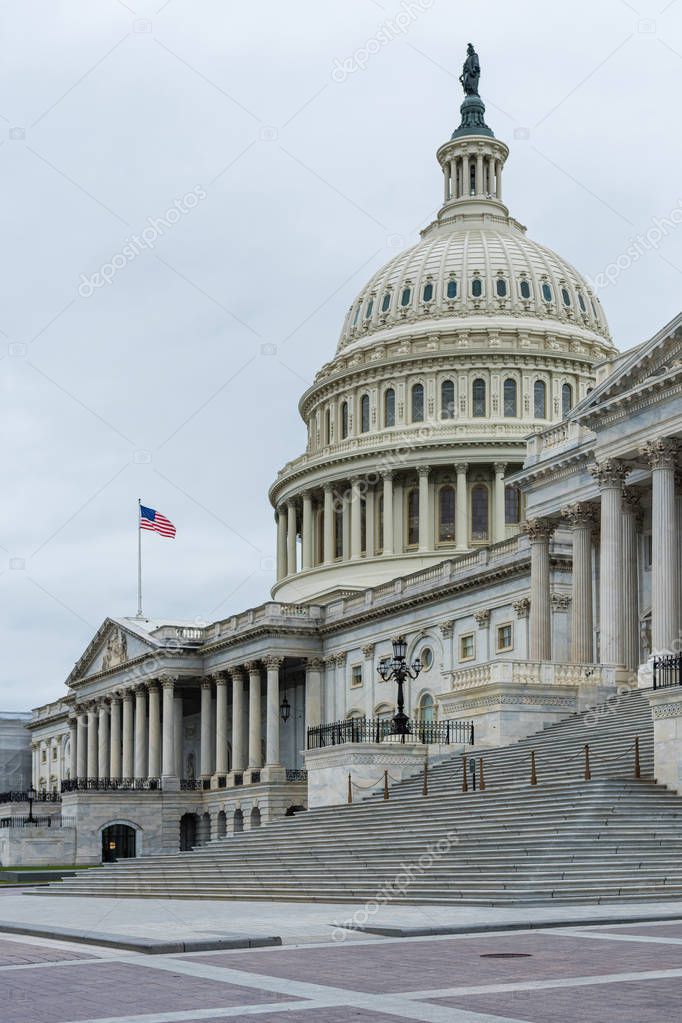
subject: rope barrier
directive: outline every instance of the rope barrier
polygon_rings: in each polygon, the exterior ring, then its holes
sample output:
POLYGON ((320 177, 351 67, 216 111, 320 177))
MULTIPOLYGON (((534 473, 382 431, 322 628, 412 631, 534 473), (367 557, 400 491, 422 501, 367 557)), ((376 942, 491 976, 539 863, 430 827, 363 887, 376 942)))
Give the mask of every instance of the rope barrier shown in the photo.
POLYGON ((485 791, 484 768, 484 762, 482 757, 479 757, 479 787, 481 791, 485 791))
POLYGON ((536 769, 535 751, 533 750, 531 753, 531 775, 530 784, 534 786, 538 784, 536 769))
POLYGON ((462 792, 466 793, 468 792, 467 769, 467 757, 465 753, 462 757, 462 768, 463 772, 462 779, 462 792))
POLYGON ((423 781, 423 788, 422 795, 427 798, 428 794, 428 759, 426 756, 424 760, 423 781))
POLYGON ((591 781, 590 756, 589 744, 585 744, 584 748, 585 762, 585 766, 584 777, 585 781, 591 781))

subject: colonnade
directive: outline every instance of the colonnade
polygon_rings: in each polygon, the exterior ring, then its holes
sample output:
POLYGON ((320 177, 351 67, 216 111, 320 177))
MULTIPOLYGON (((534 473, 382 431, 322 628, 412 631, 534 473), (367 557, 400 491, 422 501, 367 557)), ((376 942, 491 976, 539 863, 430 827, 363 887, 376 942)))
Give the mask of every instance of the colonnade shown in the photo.
POLYGON ((500 201, 502 197, 502 173, 503 162, 500 157, 493 154, 471 150, 465 153, 455 152, 443 163, 444 181, 444 202, 474 196, 484 197, 491 195, 500 201))
POLYGON ((461 553, 472 546, 472 487, 477 481, 486 488, 486 535, 481 542, 498 542, 506 538, 505 507, 505 476, 507 464, 498 462, 491 466, 456 462, 451 467, 416 465, 409 473, 386 470, 367 476, 358 474, 338 483, 326 482, 321 487, 304 490, 277 505, 277 581, 297 572, 363 558, 390 557, 417 549, 419 553, 442 553, 445 558, 449 549, 461 553), (455 490, 455 535, 445 543, 439 539, 438 488, 449 483, 455 490), (405 496, 410 489, 418 492, 418 538, 413 543, 408 531, 408 511, 404 506, 405 496), (300 559, 297 551, 300 536, 300 559))

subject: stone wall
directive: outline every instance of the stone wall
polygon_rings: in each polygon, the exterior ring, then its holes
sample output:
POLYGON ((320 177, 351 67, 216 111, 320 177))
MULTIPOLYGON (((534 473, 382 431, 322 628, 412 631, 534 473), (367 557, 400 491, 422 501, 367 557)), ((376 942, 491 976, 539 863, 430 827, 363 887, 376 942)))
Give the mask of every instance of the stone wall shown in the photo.
POLYGON ((76 829, 72 827, 57 828, 47 827, 0 828, 0 866, 8 866, 26 867, 56 865, 72 865, 79 862, 76 858, 76 829))

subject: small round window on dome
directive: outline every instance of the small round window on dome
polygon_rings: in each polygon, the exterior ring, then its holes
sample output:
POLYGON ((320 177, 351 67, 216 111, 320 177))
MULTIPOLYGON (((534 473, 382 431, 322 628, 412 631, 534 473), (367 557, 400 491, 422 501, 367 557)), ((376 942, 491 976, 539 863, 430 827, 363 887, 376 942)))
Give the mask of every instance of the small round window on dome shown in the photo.
POLYGON ((432 283, 427 283, 423 290, 423 301, 426 303, 432 301, 433 297, 434 289, 432 283))
POLYGON ((403 289, 401 296, 401 306, 405 307, 410 304, 411 296, 411 288, 407 287, 403 289))
POLYGON ((506 297, 507 293, 507 284, 505 279, 499 276, 496 281, 496 290, 498 297, 502 298, 506 297))
POLYGON ((383 297, 381 307, 381 312, 387 312, 389 309, 391 300, 391 296, 390 292, 386 292, 383 297))
POLYGON ((526 279, 522 279, 520 283, 520 294, 523 299, 531 299, 531 288, 530 283, 526 279))
POLYGON ((472 285, 472 295, 475 299, 481 297, 483 288, 481 278, 474 278, 472 285))
POLYGON ((447 288, 447 299, 455 299, 457 296, 457 282, 454 278, 448 281, 447 288))
POLYGON ((566 307, 571 307, 571 298, 568 290, 564 287, 562 290, 562 298, 563 302, 566 307))
POLYGON ((423 670, 428 671, 432 667, 434 660, 433 650, 427 646, 422 649, 419 656, 423 670))
POLYGON ((542 293, 543 297, 546 302, 553 302, 553 295, 551 286, 545 281, 542 285, 542 293))
POLYGON ((370 299, 367 304, 365 315, 365 319, 368 320, 371 318, 373 309, 373 299, 370 299))

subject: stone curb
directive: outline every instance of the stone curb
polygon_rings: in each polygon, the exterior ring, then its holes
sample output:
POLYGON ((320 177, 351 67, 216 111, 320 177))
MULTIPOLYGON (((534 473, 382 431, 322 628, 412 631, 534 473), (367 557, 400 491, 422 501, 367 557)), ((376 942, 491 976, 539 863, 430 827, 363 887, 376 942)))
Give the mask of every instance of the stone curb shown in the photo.
POLYGON ((0 921, 0 933, 27 935, 90 944, 153 955, 280 946, 283 940, 278 936, 250 936, 246 934, 237 933, 220 938, 192 938, 173 940, 137 937, 55 927, 0 921))
POLYGON ((400 938, 484 933, 510 931, 537 930, 549 928, 576 927, 613 926, 619 924, 631 924, 655 922, 666 922, 677 923, 682 922, 682 915, 650 915, 636 916, 623 914, 619 916, 590 918, 558 919, 543 921, 519 921, 478 924, 449 925, 429 927, 416 927, 382 926, 339 925, 344 929, 387 937, 400 938))

